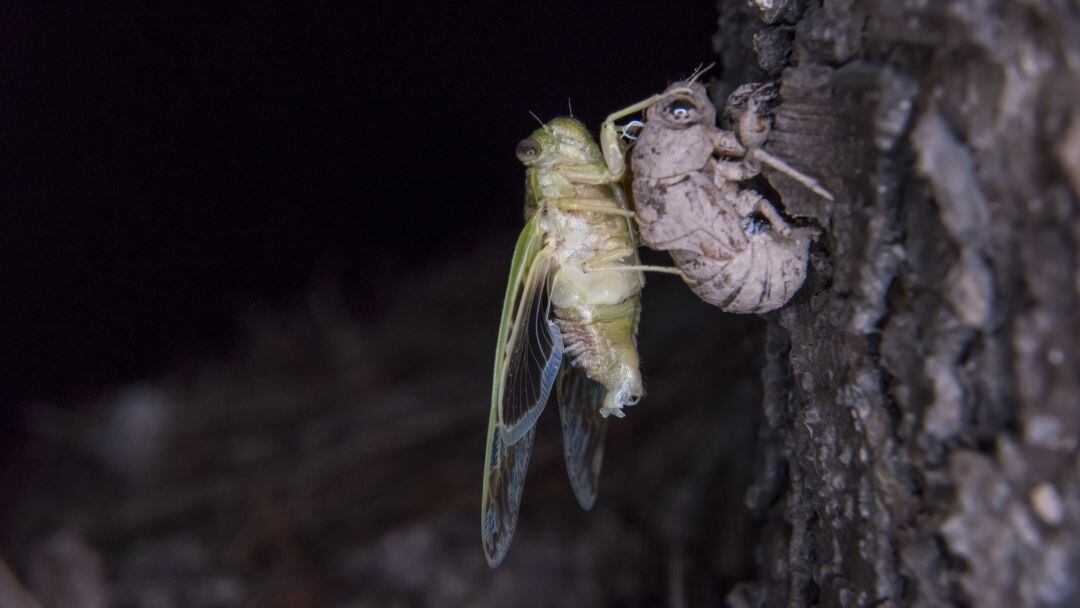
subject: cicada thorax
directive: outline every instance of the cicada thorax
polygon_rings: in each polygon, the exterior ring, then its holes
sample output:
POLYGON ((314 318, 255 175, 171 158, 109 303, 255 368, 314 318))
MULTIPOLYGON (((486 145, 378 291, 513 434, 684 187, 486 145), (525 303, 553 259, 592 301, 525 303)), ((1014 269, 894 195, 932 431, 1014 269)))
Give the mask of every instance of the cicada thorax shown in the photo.
POLYGON ((652 179, 635 175, 633 189, 640 240, 650 248, 669 251, 680 250, 696 252, 721 261, 736 256, 748 247, 748 236, 742 226, 743 218, 734 204, 724 193, 713 185, 695 178, 703 174, 689 173, 672 178, 652 179), (694 222, 688 222, 686 218, 693 218, 694 222))
POLYGON ((655 180, 680 176, 692 172, 705 170, 713 151, 707 125, 699 124, 679 129, 644 128, 630 152, 630 157, 635 177, 655 180))
POLYGON ((665 101, 652 106, 646 111, 647 121, 630 153, 633 176, 632 187, 640 239, 652 249, 692 251, 719 260, 735 257, 748 248, 748 236, 741 227, 743 218, 734 191, 725 191, 711 180, 714 165, 713 124, 715 113, 704 87, 699 82, 673 84, 665 94, 665 101), (684 124, 667 115, 681 97, 685 110, 692 107, 697 114, 696 122, 684 124))
MULTIPOLYGON (((636 342, 636 332, 640 314, 640 293, 645 282, 640 271, 618 270, 619 266, 635 265, 637 261, 635 243, 627 219, 623 216, 591 211, 567 210, 552 206, 546 209, 547 242, 559 264, 550 287, 553 314, 562 334, 564 349, 570 363, 606 389, 603 413, 620 415, 623 404, 637 403, 643 393, 636 342)), ((576 195, 588 201, 608 200, 612 206, 625 209, 626 205, 615 185, 595 186, 584 185, 575 188, 576 195)))

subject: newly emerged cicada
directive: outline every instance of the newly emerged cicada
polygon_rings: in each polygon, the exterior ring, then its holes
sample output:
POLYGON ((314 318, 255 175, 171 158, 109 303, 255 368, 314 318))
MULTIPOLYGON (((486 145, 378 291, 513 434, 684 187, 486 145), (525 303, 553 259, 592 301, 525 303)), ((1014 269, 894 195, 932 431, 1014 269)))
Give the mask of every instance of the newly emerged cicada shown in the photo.
POLYGON ((503 309, 496 350, 482 501, 482 539, 488 565, 495 567, 503 560, 514 532, 537 422, 555 386, 563 431, 565 461, 572 488, 581 506, 588 511, 595 502, 608 415, 623 416, 623 406, 637 403, 643 395, 636 341, 644 267, 639 265, 629 207, 618 182, 622 173, 622 148, 616 138, 610 138, 603 153, 582 123, 572 118, 557 118, 545 124, 517 145, 516 156, 526 167, 525 225, 515 248, 503 309))

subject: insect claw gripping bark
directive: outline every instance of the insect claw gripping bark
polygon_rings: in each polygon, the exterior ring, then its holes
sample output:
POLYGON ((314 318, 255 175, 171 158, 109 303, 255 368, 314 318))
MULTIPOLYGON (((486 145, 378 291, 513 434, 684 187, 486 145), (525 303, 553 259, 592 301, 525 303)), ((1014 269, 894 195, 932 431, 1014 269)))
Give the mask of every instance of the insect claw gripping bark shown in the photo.
POLYGON ((819 233, 816 229, 790 226, 772 203, 759 193, 740 184, 760 174, 763 164, 785 173, 824 198, 833 198, 818 182, 762 149, 771 131, 771 106, 777 94, 776 84, 751 83, 738 87, 728 98, 723 117, 728 130, 715 127, 716 113, 704 86, 694 80, 672 84, 666 91, 610 115, 601 132, 609 137, 618 130, 613 122, 643 109, 646 117, 631 151, 635 213, 641 241, 654 250, 669 251, 685 282, 701 299, 731 313, 764 313, 783 306, 805 281, 810 240, 819 233))

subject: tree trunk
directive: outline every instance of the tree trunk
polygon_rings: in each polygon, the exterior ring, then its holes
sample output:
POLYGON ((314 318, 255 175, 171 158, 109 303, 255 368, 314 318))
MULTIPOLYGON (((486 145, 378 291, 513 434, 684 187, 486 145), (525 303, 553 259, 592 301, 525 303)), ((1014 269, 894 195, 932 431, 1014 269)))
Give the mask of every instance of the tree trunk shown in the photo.
POLYGON ((758 576, 728 595, 737 606, 878 605, 1066 606, 1080 604, 1080 409, 1080 338, 1077 201, 1080 183, 1080 13, 1075 4, 1051 0, 1022 2, 764 1, 721 0, 717 47, 726 84, 777 77, 783 86, 768 150, 823 182, 837 197, 830 205, 784 176, 765 171, 790 216, 814 221, 826 230, 813 251, 808 281, 792 302, 769 319, 760 471, 746 501, 765 524, 757 554, 758 576))

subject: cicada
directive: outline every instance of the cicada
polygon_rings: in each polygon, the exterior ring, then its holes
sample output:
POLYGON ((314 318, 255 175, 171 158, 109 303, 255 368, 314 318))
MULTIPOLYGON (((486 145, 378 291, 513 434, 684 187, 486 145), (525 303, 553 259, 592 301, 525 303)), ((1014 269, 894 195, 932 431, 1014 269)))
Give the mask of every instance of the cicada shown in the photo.
POLYGON ((703 300, 731 313, 764 313, 783 306, 802 285, 806 277, 810 243, 817 229, 790 226, 767 198, 744 183, 760 173, 763 163, 789 176, 831 202, 833 196, 813 179, 762 149, 771 131, 771 106, 778 92, 774 84, 750 83, 738 87, 728 99, 723 115, 725 130, 715 126, 716 110, 695 75, 690 81, 673 83, 666 91, 609 116, 602 133, 615 134, 614 120, 645 109, 647 121, 641 125, 631 156, 636 221, 642 242, 651 248, 670 253, 686 284, 703 300))
POLYGON ((575 496, 583 509, 590 510, 595 501, 608 416, 623 417, 623 406, 636 404, 644 395, 636 341, 644 276, 638 259, 629 206, 619 184, 623 151, 617 138, 609 138, 603 152, 580 121, 564 117, 551 120, 517 145, 516 156, 526 167, 525 224, 514 251, 497 340, 482 499, 482 540, 489 566, 496 567, 505 556, 514 532, 537 422, 554 387, 557 396, 563 432, 566 467, 575 496))

